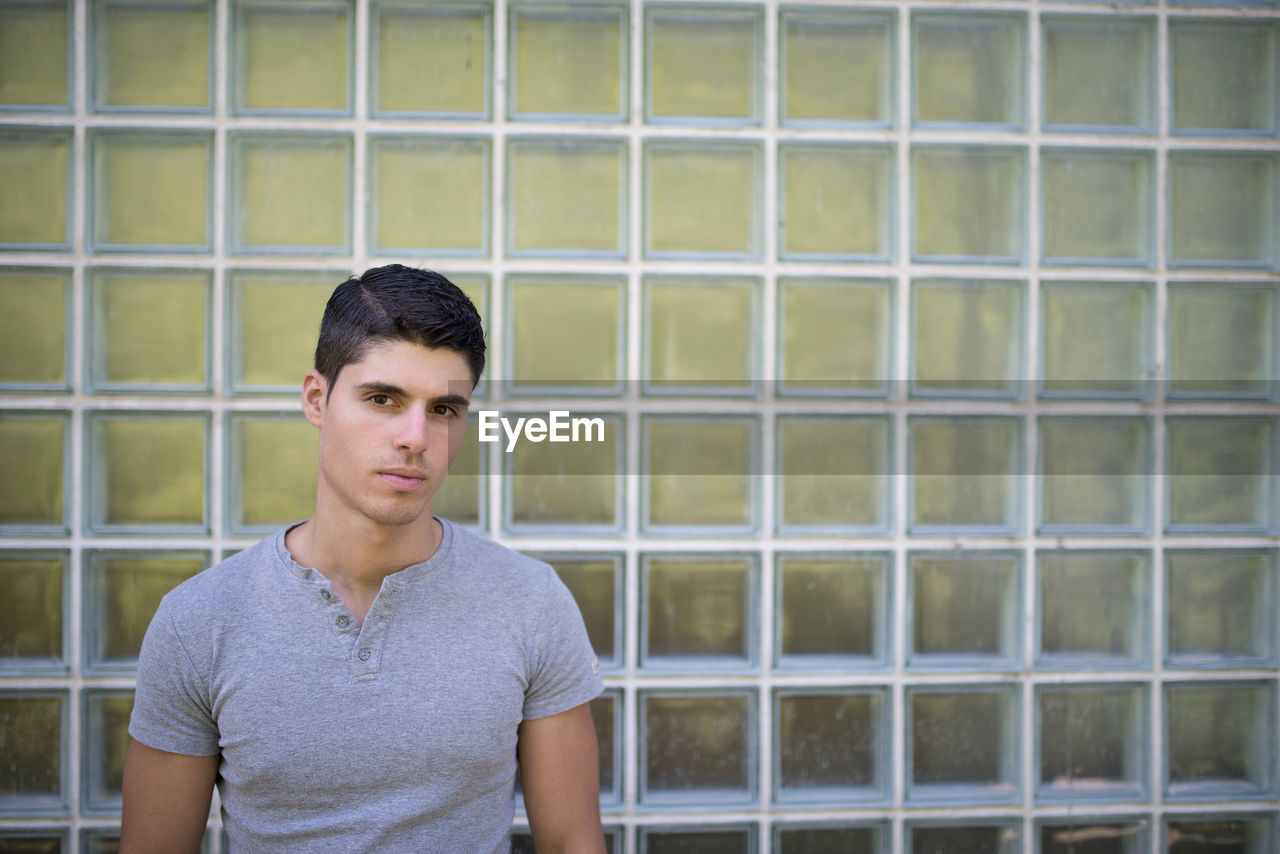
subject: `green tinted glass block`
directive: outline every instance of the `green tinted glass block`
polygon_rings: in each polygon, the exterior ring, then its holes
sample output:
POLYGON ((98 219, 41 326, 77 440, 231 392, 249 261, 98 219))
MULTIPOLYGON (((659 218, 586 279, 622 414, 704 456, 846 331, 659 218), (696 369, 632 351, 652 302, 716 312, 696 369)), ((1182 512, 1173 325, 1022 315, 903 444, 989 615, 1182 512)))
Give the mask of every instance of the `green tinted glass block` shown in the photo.
POLYGON ((65 497, 67 490, 67 434, 69 413, 31 412, 8 412, 0 413, 0 510, 0 532, 10 529, 46 529, 51 533, 65 529, 66 520, 65 497))
POLYGON ((1167 526, 1170 530, 1191 529, 1226 531, 1270 531, 1276 527, 1276 421, 1272 418, 1183 416, 1166 418, 1167 474, 1167 526))
MULTIPOLYGON (((908 754, 907 781, 907 800, 921 803, 963 795, 970 802, 1010 802, 1018 796, 1020 775, 1018 763, 1019 743, 1018 696, 1013 686, 976 686, 970 689, 909 688, 906 693, 908 754)), ((961 851, 998 851, 985 845, 978 848, 943 849, 961 851)), ((913 848, 921 851, 918 839, 913 848)))
POLYGON ((910 845, 906 850, 914 854, 1005 854, 1014 854, 1022 849, 1017 827, 1013 824, 971 820, 960 824, 946 824, 939 822, 922 823, 916 826, 914 822, 908 824, 904 834, 910 845))
POLYGON ((797 416, 780 416, 777 422, 778 450, 777 462, 779 478, 775 480, 779 505, 778 526, 784 529, 824 529, 844 531, 886 532, 889 524, 891 471, 890 444, 891 429, 887 420, 879 417, 833 416, 797 416))
POLYGON ((134 700, 133 691, 97 690, 83 693, 84 720, 82 724, 84 741, 81 758, 81 809, 88 814, 118 814, 121 807, 124 762, 130 739, 127 728, 134 700))
POLYGON ((1154 115, 1153 54, 1155 18, 1056 16, 1042 16, 1043 97, 1042 112, 1044 128, 1054 130, 1102 129, 1146 131, 1152 127, 1154 115))
POLYGON ((883 729, 883 694, 879 691, 803 691, 790 689, 775 692, 776 757, 775 798, 779 803, 866 800, 878 799, 883 796, 887 780, 887 770, 881 745, 886 735, 883 729))
POLYGON ((196 272, 129 270, 97 270, 90 273, 92 296, 90 374, 92 386, 98 390, 157 390, 162 389, 205 390, 209 384, 207 329, 211 282, 208 273, 196 272))
POLYGON ((785 124, 866 123, 886 126, 893 121, 893 71, 895 20, 891 14, 845 10, 819 11, 784 7, 781 14, 782 77, 779 94, 780 120, 785 124))
POLYGON ((0 388, 28 388, 65 389, 68 385, 67 361, 70 277, 66 271, 54 269, 9 268, 0 270, 0 388))
POLYGON ((645 528, 659 530, 686 527, 743 531, 754 527, 756 516, 754 495, 758 454, 758 426, 753 419, 730 417, 726 418, 666 416, 646 418, 643 423, 642 450, 645 477, 641 483, 646 502, 641 514, 645 528))
POLYGON ((7 3, 0 7, 0 104, 7 105, 66 107, 69 101, 68 82, 68 3, 64 0, 48 0, 44 2, 7 3))
POLYGON ((617 393, 621 390, 624 328, 622 317, 625 290, 623 281, 615 279, 560 277, 553 279, 510 277, 506 283, 510 302, 507 314, 509 329, 506 339, 511 356, 510 387, 511 391, 533 391, 553 389, 564 391, 617 393))
POLYGON ((1041 313, 1040 390, 1043 397, 1149 397, 1154 360, 1152 332, 1152 302, 1150 286, 1144 283, 1122 282, 1045 282, 1041 284, 1040 303, 1041 313))
POLYGON ((917 552, 910 557, 909 593, 912 604, 908 658, 909 665, 916 668, 1016 666, 1021 658, 1021 630, 1019 616, 1021 598, 1020 559, 1016 553, 972 553, 968 554, 917 552))
POLYGON ((1064 687, 1041 685, 1036 693, 1039 738, 1037 796, 1044 800, 1084 800, 1139 799, 1146 793, 1148 776, 1147 723, 1148 712, 1145 690, 1141 686, 1125 684, 1093 684, 1064 687))
POLYGON ((1242 550, 1182 550, 1165 552, 1166 612, 1168 616, 1166 639, 1166 665, 1188 667, 1225 666, 1240 667, 1273 665, 1276 657, 1277 615, 1273 605, 1276 587, 1276 553, 1272 551, 1242 550))
POLYGON ((1268 794, 1274 790, 1276 770, 1276 682, 1197 682, 1165 684, 1166 745, 1165 786, 1168 799, 1249 797, 1268 794))
POLYGON ((1042 258, 1049 263, 1096 262, 1145 264, 1149 262, 1154 244, 1152 211, 1154 186, 1152 157, 1145 152, 1044 150, 1041 156, 1043 235, 1042 258))
POLYGON ((1022 368, 1023 332, 1022 283, 1013 281, 917 280, 912 284, 912 352, 911 391, 913 395, 928 396, 952 395, 973 396, 1020 397, 1023 389, 1022 368))
POLYGON ((1109 533, 1143 533, 1148 527, 1150 502, 1149 487, 1153 470, 1149 421, 1139 417, 1117 417, 1101 418, 1062 416, 1040 418, 1038 424, 1040 458, 1038 528, 1043 533, 1070 533, 1081 529, 1109 533))
MULTIPOLYGON (((581 612, 593 650, 598 657, 602 667, 621 664, 620 609, 622 558, 609 555, 585 555, 562 554, 558 555, 533 555, 551 564, 557 575, 571 592, 581 612)), ((602 699, 611 705, 613 700, 606 695, 602 699)))
POLYGON ((1170 241, 1168 254, 1170 263, 1191 265, 1272 266, 1276 259, 1276 157, 1268 153, 1251 154, 1184 152, 1172 152, 1169 156, 1169 187, 1171 207, 1170 241))
POLYGON ((692 557, 648 557, 642 563, 644 582, 642 605, 643 646, 642 667, 739 667, 748 665, 755 659, 753 613, 756 566, 751 558, 733 555, 722 555, 714 558, 692 557))
POLYGON ((65 830, 47 832, 19 829, 10 831, 0 831, 0 849, 9 854, 61 854, 69 849, 65 830))
MULTIPOLYGON (((590 701, 590 709, 596 734, 598 763, 598 785, 602 803, 619 803, 621 798, 621 758, 617 740, 621 730, 621 692, 617 694, 605 693, 590 701)), ((606 854, 614 854, 620 847, 613 833, 606 829, 606 854)))
POLYGON ((508 207, 509 225, 507 247, 508 255, 569 254, 623 256, 626 246, 626 192, 628 176, 625 140, 580 141, 519 138, 508 141, 508 207))
POLYGON ((893 177, 893 154, 890 148, 792 144, 782 146, 779 153, 780 191, 783 201, 779 230, 780 256, 799 259, 810 257, 888 259, 892 253, 893 177))
POLYGON ((93 217, 92 242, 98 249, 159 249, 200 251, 208 248, 211 238, 211 184, 212 138, 204 134, 160 134, 131 132, 100 132, 93 137, 93 217))
POLYGON ((482 118, 488 115, 490 12, 488 4, 473 3, 462 5, 406 3, 381 1, 371 8, 371 48, 374 54, 370 68, 372 108, 376 114, 436 114, 454 117, 482 118))
POLYGON ((1276 336, 1278 307, 1275 287, 1231 286, 1215 283, 1170 283, 1168 294, 1168 394, 1172 397, 1272 397, 1276 394, 1277 348, 1276 336))
POLYGON ((1112 821, 1101 819, 1083 819, 1071 814, 1070 818, 1038 823, 1039 847, 1040 854, 1142 854, 1150 849, 1148 828, 1150 823, 1148 819, 1112 821))
POLYGON ((1268 21, 1207 21, 1183 18, 1171 21, 1169 27, 1169 64, 1171 81, 1171 126, 1173 131, 1214 133, 1222 131, 1273 133, 1276 129, 1277 68, 1276 51, 1276 26, 1268 21))
POLYGON ((722 826, 692 830, 640 828, 641 850, 649 854, 734 854, 756 850, 755 825, 750 825, 743 827, 739 826, 726 828, 722 826))
POLYGON ((778 619, 776 664, 787 669, 826 669, 881 666, 887 662, 888 653, 885 632, 888 609, 889 556, 880 554, 814 555, 796 553, 779 556, 776 593, 778 619))
POLYGON ((118 833, 111 829, 103 829, 87 828, 81 830, 80 837, 81 851, 85 854, 119 854, 120 846, 120 838, 118 833))
POLYGON ((665 280, 645 281, 645 350, 644 383, 646 390, 673 393, 707 390, 749 393, 753 390, 757 341, 756 323, 758 286, 754 280, 665 280))
POLYGON ((1025 150, 1017 148, 928 146, 915 148, 912 153, 914 207, 912 245, 913 257, 922 260, 961 260, 1018 263, 1025 251, 1024 244, 1026 208, 1025 193, 1025 150))
POLYGON ((66 694, 35 691, 2 691, 0 695, 0 750, 6 758, 0 765, 0 814, 43 814, 65 812, 67 794, 65 787, 64 731, 66 722, 66 694))
POLYGON ((209 46, 211 38, 210 4, 204 0, 183 0, 139 3, 128 0, 106 3, 96 9, 93 100, 99 108, 153 108, 203 112, 211 109, 209 46))
POLYGON ((1037 555, 1038 665, 1042 667, 1067 667, 1071 666, 1116 667, 1134 666, 1144 661, 1149 643, 1147 629, 1149 608, 1148 557, 1146 552, 1040 551, 1037 555))
POLYGON ((715 121, 739 123, 759 123, 760 115, 763 22, 758 7, 692 7, 657 5, 646 8, 646 118, 651 121, 715 121))
POLYGON ((8 603, 10 610, 9 619, 0 624, 0 671, 59 669, 64 667, 64 634, 65 578, 69 557, 66 552, 32 551, 0 551, 0 596, 8 603))
POLYGON ((249 135, 232 138, 229 237, 236 252, 308 251, 334 253, 346 252, 350 238, 349 209, 350 190, 351 138, 342 136, 320 135, 249 135))
POLYGON ((882 850, 881 828, 874 826, 839 826, 791 827, 775 824, 775 850, 779 854, 873 854, 882 850))
POLYGON ((1016 531, 1019 522, 1021 450, 1021 423, 1017 418, 991 417, 915 417, 909 421, 911 486, 911 530, 918 531, 941 528, 999 531, 1016 531))
POLYGON ((347 275, 339 272, 263 272, 237 271, 230 275, 230 336, 231 368, 229 382, 232 391, 298 392, 303 377, 312 367, 317 334, 326 302, 334 289, 347 275))
POLYGON ((624 7, 580 3, 565 7, 540 8, 537 4, 513 5, 510 15, 512 60, 510 64, 514 71, 509 92, 509 111, 512 118, 533 118, 551 116, 568 116, 600 120, 622 120, 628 111, 627 70, 628 15, 624 7))
MULTIPOLYGON (((744 804, 754 800, 756 786, 754 694, 744 691, 724 691, 716 694, 701 692, 643 692, 640 697, 641 746, 640 781, 640 802, 646 805, 744 804)), ((691 851, 703 848, 669 847, 665 851, 691 851)), ((744 846, 711 851, 748 851, 744 846)))
POLYGON ((183 581, 209 566, 208 554, 199 552, 126 552, 94 551, 86 554, 85 638, 86 672, 95 673, 133 672, 145 633, 163 596, 183 581))
POLYGON ((411 254, 486 255, 488 248, 489 141, 479 138, 422 137, 390 136, 370 140, 372 191, 370 203, 369 240, 378 251, 411 254))
POLYGON ((778 282, 779 354, 780 392, 797 394, 830 393, 885 395, 889 391, 892 329, 892 291, 887 281, 879 280, 780 278, 778 282))
POLYGON ((1023 16, 918 12, 913 15, 913 83, 914 119, 916 124, 990 124, 1019 127, 1024 123, 1026 75, 1025 44, 1026 20, 1023 16))
POLYGON ((350 60, 348 51, 352 16, 349 2, 257 2, 237 0, 235 8, 233 66, 231 72, 234 107, 238 113, 291 112, 342 114, 350 112, 350 60))
MULTIPOLYGON (((564 411, 544 413, 505 413, 513 423, 517 418, 540 419, 546 424, 546 440, 535 442, 526 435, 504 458, 508 489, 507 520, 508 527, 547 526, 599 529, 617 527, 621 522, 618 478, 624 444, 621 419, 564 411)), ((504 435, 499 439, 505 451, 508 446, 504 435)))
POLYGON ((1201 814, 1166 818, 1165 835, 1169 854, 1266 854, 1274 850, 1275 814, 1259 815, 1239 815, 1217 818, 1201 814))
POLYGON ((475 421, 468 420, 463 442, 449 469, 449 473, 433 497, 431 510, 434 514, 463 525, 479 527, 483 519, 484 475, 485 469, 477 432, 475 421))
POLYGON ((208 421, 206 415, 152 414, 119 414, 99 411, 90 415, 88 457, 90 465, 88 527, 91 532, 163 531, 204 533, 207 523, 205 491, 208 421))
POLYGON ((70 185, 69 170, 70 134, 62 131, 23 131, 6 129, 0 132, 0 174, 5 176, 5 192, 0 195, 0 247, 64 248, 69 242, 68 216, 70 185))
POLYGON ((652 258, 702 256, 747 259, 757 257, 760 251, 760 189, 757 185, 761 149, 752 144, 663 142, 650 142, 645 148, 645 255, 652 258))
POLYGON ((264 532, 309 518, 314 511, 319 446, 317 430, 300 415, 267 413, 233 413, 228 424, 231 444, 228 459, 230 481, 227 518, 230 532, 237 534, 264 532))

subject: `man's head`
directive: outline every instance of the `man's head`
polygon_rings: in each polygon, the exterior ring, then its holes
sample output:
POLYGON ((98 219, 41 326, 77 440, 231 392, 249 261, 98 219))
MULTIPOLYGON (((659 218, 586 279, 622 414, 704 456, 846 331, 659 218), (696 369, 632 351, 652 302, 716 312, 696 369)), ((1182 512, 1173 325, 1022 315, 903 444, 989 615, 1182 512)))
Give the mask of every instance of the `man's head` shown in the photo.
POLYGON ((372 269, 339 285, 329 299, 322 319, 314 366, 323 377, 331 393, 340 372, 346 366, 360 361, 371 346, 381 342, 403 340, 432 349, 447 349, 458 353, 469 365, 474 388, 484 370, 486 345, 480 317, 474 305, 460 289, 444 277, 434 272, 394 264, 372 269))

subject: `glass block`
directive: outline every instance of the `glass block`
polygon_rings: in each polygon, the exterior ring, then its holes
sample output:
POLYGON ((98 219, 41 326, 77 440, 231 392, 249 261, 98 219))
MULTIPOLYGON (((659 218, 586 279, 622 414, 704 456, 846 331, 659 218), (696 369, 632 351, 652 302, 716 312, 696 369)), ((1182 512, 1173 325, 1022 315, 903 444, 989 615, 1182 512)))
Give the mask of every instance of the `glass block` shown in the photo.
POLYGON ((912 16, 913 36, 912 55, 914 122, 918 125, 937 125, 950 126, 980 124, 1019 128, 1025 123, 1026 19, 1019 15, 997 15, 918 12, 912 16))
POLYGON ((91 241, 98 250, 204 251, 211 245, 212 157, 212 137, 208 134, 121 132, 102 131, 93 135, 93 200, 91 241))
POLYGON ((263 113, 301 113, 327 115, 344 115, 350 112, 350 91, 351 61, 349 52, 352 18, 349 0, 334 2, 253 2, 249 0, 236 0, 232 40, 234 45, 231 78, 235 112, 240 114, 263 113))
POLYGON ((210 48, 213 33, 209 3, 205 0, 183 0, 139 3, 112 1, 95 7, 93 101, 99 109, 137 109, 194 112, 209 112, 212 108, 212 91, 210 69, 210 48))
POLYGON ((1173 667, 1274 667, 1277 653, 1277 616, 1274 608, 1277 566, 1275 551, 1245 550, 1179 550, 1165 552, 1165 589, 1168 623, 1165 637, 1166 665, 1173 667))
POLYGON ((1039 854, 1144 854, 1150 850, 1148 829, 1150 820, 1143 818, 1130 819, 1088 818, 1072 816, 1065 820, 1051 820, 1037 823, 1039 854))
POLYGON ((881 800, 888 794, 889 772, 885 747, 888 743, 888 715, 884 709, 886 692, 879 690, 824 690, 779 689, 774 694, 775 746, 775 801, 779 803, 805 803, 865 801, 881 800))
POLYGON ((1145 686, 1108 683, 1066 686, 1037 685, 1038 776, 1037 797, 1043 800, 1095 801, 1141 799, 1146 796, 1148 776, 1147 721, 1149 715, 1145 686))
POLYGON ((1242 798, 1274 796, 1277 752, 1276 681, 1264 682, 1194 682, 1165 684, 1166 747, 1165 792, 1168 800, 1242 798))
POLYGON ((755 362, 759 338, 757 327, 759 282, 753 279, 647 279, 644 283, 645 323, 643 389, 651 393, 751 393, 757 390, 755 362))
POLYGON ((861 669, 881 667, 889 662, 889 646, 886 616, 890 613, 889 598, 891 556, 887 554, 825 554, 791 553, 778 556, 775 596, 777 619, 775 664, 781 669, 861 669))
POLYGON ((1135 282, 1042 282, 1041 287, 1040 393, 1042 397, 1110 397, 1149 398, 1154 374, 1153 303, 1150 284, 1135 282))
POLYGON ((1097 551, 1059 550, 1037 552, 1037 666, 1051 668, 1068 667, 1115 668, 1140 666, 1148 658, 1149 554, 1138 551, 1101 552, 1097 551))
POLYGON ((946 552, 916 552, 910 556, 909 591, 910 613, 908 664, 915 669, 1016 667, 1021 662, 1021 559, 1015 552, 946 552))
POLYGON ((621 718, 622 696, 620 691, 607 691, 590 702, 590 710, 596 735, 599 774, 598 783, 602 804, 616 804, 621 802, 622 787, 621 736, 621 718))
POLYGON ((571 591, 582 615, 592 647, 603 669, 622 666, 622 602, 623 567, 621 555, 564 553, 554 554, 535 554, 531 555, 551 564, 558 576, 571 591))
POLYGON ((1271 531, 1276 526, 1276 419, 1241 417, 1184 416, 1166 418, 1167 472, 1167 529, 1172 530, 1199 530, 1226 532, 1271 531))
POLYGON ((61 854, 70 850, 66 830, 42 830, 20 828, 11 830, 0 830, 0 850, 8 854, 61 854))
POLYGON ((774 844, 771 850, 780 854, 879 854, 883 850, 881 840, 883 833, 879 826, 824 825, 785 825, 774 823, 774 844))
POLYGON ((209 554, 201 552, 130 551, 91 551, 86 553, 86 586, 84 624, 86 673, 96 674, 133 673, 145 633, 163 596, 176 586, 209 566, 209 554))
POLYGON ((505 411, 503 416, 514 425, 519 418, 542 419, 547 426, 547 442, 521 440, 504 456, 505 525, 512 530, 532 527, 602 533, 620 528, 622 524, 621 474, 626 443, 623 433, 624 419, 620 416, 559 410, 550 412, 528 413, 505 411))
POLYGON ((1273 854, 1275 847, 1275 815, 1245 815, 1215 816, 1202 814, 1167 817, 1165 825, 1165 849, 1172 854, 1273 854))
POLYGON ((622 389, 625 325, 623 321, 626 282, 616 278, 563 276, 555 278, 512 276, 506 281, 509 300, 507 341, 511 359, 508 392, 620 393, 622 389))
POLYGON ((1022 359, 1025 320, 1023 316, 1023 283, 1015 281, 988 280, 982 281, 927 279, 912 282, 911 331, 911 394, 921 396, 986 396, 1018 398, 1023 392, 1022 359))
POLYGON ((211 287, 210 275, 201 271, 99 270, 90 271, 91 309, 88 372, 92 389, 104 391, 207 391, 210 384, 210 343, 209 339, 211 287))
POLYGON ((649 556, 642 559, 642 621, 643 641, 641 662, 643 667, 710 669, 741 668, 752 665, 756 659, 754 617, 758 567, 750 556, 724 554, 713 556, 649 556))
POLYGON ((692 7, 662 4, 646 7, 646 121, 657 122, 758 124, 761 118, 763 50, 762 40, 763 20, 759 6, 692 7))
POLYGON ((336 286, 348 276, 345 272, 235 271, 229 275, 229 387, 232 392, 259 392, 298 393, 302 377, 312 368, 316 336, 327 300, 336 286))
POLYGON ((0 690, 0 750, 7 759, 0 766, 0 814, 41 815, 66 813, 67 801, 66 781, 68 777, 64 747, 64 734, 67 728, 67 695, 61 692, 0 690))
POLYGON ((206 482, 207 467, 208 415, 164 413, 119 413, 100 411, 89 414, 87 458, 89 463, 87 528, 90 533, 179 533, 202 534, 207 531, 206 482))
POLYGON ((315 509, 318 458, 319 454, 318 431, 298 413, 237 413, 228 414, 229 453, 227 459, 228 475, 226 519, 229 534, 240 536, 269 533, 280 527, 310 518, 315 509))
POLYGON ((1094 263, 1150 265, 1154 245, 1153 226, 1153 204, 1154 184, 1152 155, 1147 152, 1097 150, 1088 151, 1045 149, 1041 156, 1043 231, 1042 255, 1046 263, 1094 263))
POLYGON ((0 7, 0 106, 17 106, 24 109, 42 106, 66 109, 69 103, 68 4, 65 0, 46 0, 41 2, 7 3, 0 7))
POLYGON ((889 147, 800 144, 782 144, 779 153, 779 190, 782 208, 779 226, 779 256, 797 260, 842 259, 889 260, 893 250, 894 181, 893 152, 889 147))
POLYGON ((0 472, 5 488, 0 490, 0 533, 45 533, 56 535, 65 532, 67 520, 66 495, 70 492, 68 428, 70 412, 20 412, 10 410, 0 414, 0 472))
POLYGON ((755 143, 652 141, 645 145, 645 256, 652 258, 715 258, 751 260, 759 256, 761 245, 761 187, 757 184, 762 152, 755 143))
POLYGON ((1277 392, 1277 351, 1276 330, 1280 323, 1280 312, 1274 286, 1227 285, 1216 283, 1180 283, 1170 283, 1168 291, 1168 396, 1180 398, 1219 398, 1228 397, 1273 398, 1277 392))
POLYGON ((906 854, 1014 854, 1022 850, 1017 822, 1009 822, 972 820, 959 823, 924 822, 908 824, 904 831, 907 843, 906 854))
POLYGON ((818 10, 784 7, 780 14, 782 70, 779 91, 780 122, 785 125, 870 124, 887 127, 894 121, 893 105, 895 17, 891 13, 844 10, 818 10))
POLYGON ((908 688, 906 692, 907 712, 907 799, 916 803, 932 803, 963 799, 967 802, 1016 802, 1020 788, 1019 759, 1019 705, 1016 685, 994 686, 908 688))
POLYGON ((231 142, 230 220, 229 235, 233 251, 249 253, 292 252, 344 254, 350 250, 351 137, 327 135, 273 134, 269 135, 235 135, 231 142))
POLYGON ((27 268, 0 269, 0 388, 28 390, 66 390, 70 385, 67 371, 70 313, 70 277, 67 271, 55 269, 27 268))
POLYGON ((783 394, 838 394, 887 396, 889 392, 893 305, 892 285, 886 280, 780 277, 778 281, 778 308, 779 392, 783 394))
POLYGON ((623 6, 579 4, 563 8, 540 8, 534 4, 513 5, 510 11, 511 81, 508 94, 510 117, 519 119, 576 118, 598 121, 624 121, 629 103, 627 59, 629 14, 623 6))
POLYGON ((623 257, 627 248, 627 150, 625 140, 519 138, 508 140, 507 202, 509 222, 507 254, 513 256, 554 254, 623 257))
POLYGON ((1277 247, 1276 228, 1275 156, 1266 152, 1254 154, 1187 152, 1178 151, 1169 154, 1170 234, 1168 257, 1171 265, 1269 267, 1275 264, 1277 247))
POLYGON ((891 514, 891 426, 886 418, 875 416, 797 416, 779 416, 777 423, 778 446, 777 459, 778 528, 797 533, 811 532, 852 533, 887 533, 891 514))
POLYGON ((1169 61, 1171 92, 1171 132, 1218 134, 1224 132, 1271 134, 1276 131, 1277 70, 1275 25, 1264 21, 1224 21, 1177 18, 1169 24, 1169 61))
POLYGON ((428 5, 380 0, 370 9, 371 45, 370 84, 372 110, 379 115, 411 114, 463 118, 487 118, 489 111, 489 86, 491 10, 488 3, 428 5))
POLYGON ((644 854, 749 854, 757 849, 755 826, 728 826, 710 825, 693 829, 683 824, 680 829, 672 828, 663 829, 643 826, 639 828, 640 851, 644 854))
POLYGON ((1016 418, 985 417, 914 417, 909 420, 911 488, 911 508, 910 527, 913 532, 947 529, 999 532, 1012 532, 1018 530, 1020 515, 1020 476, 1022 453, 1021 421, 1016 418))
POLYGON ((70 165, 71 133, 59 130, 48 131, 20 130, 7 128, 0 130, 0 173, 5 176, 5 193, 0 196, 0 248, 69 249, 70 165))
POLYGON ((80 854, 119 854, 120 838, 119 834, 114 828, 85 828, 80 831, 80 854))
POLYGON ((757 462, 759 458, 759 429, 756 421, 748 417, 651 416, 643 419, 641 445, 643 478, 641 485, 643 498, 642 525, 649 533, 697 529, 707 532, 745 532, 755 528, 756 516, 757 462))
POLYGON ((376 251, 415 255, 484 255, 488 253, 490 143, 487 139, 468 137, 415 137, 398 135, 375 137, 370 140, 371 184, 369 219, 369 241, 376 251))
POLYGON ((1038 530, 1044 534, 1082 533, 1141 534, 1148 530, 1150 515, 1150 488, 1153 465, 1149 420, 1141 417, 1104 417, 1061 416, 1040 418, 1038 422, 1039 442, 1039 477, 1038 530))
POLYGON ((67 628, 64 619, 69 587, 67 576, 69 556, 65 551, 22 550, 0 550, 0 597, 8 604, 9 616, 0 626, 0 674, 18 671, 64 670, 66 666, 65 651, 67 628))
POLYGON ((646 806, 745 805, 755 802, 757 787, 756 696, 749 690, 727 690, 716 693, 642 691, 640 695, 640 803, 646 806))
POLYGON ((468 419, 463 442, 449 469, 449 474, 432 498, 432 512, 436 515, 470 527, 481 528, 485 518, 484 507, 484 487, 486 468, 478 439, 476 420, 468 419))
POLYGON ((1043 69, 1043 126, 1049 131, 1151 131, 1155 114, 1154 69, 1155 17, 1121 17, 1055 16, 1046 15, 1041 17, 1043 69))
POLYGON ((912 252, 914 260, 1018 263, 1024 254, 1026 208, 1025 193, 1026 154, 1022 148, 921 146, 912 151, 913 193, 913 218, 912 252))
POLYGON ((84 742, 82 752, 81 811, 90 815, 110 815, 120 813, 124 762, 130 738, 127 728, 134 701, 133 690, 90 690, 83 693, 83 731, 84 742))

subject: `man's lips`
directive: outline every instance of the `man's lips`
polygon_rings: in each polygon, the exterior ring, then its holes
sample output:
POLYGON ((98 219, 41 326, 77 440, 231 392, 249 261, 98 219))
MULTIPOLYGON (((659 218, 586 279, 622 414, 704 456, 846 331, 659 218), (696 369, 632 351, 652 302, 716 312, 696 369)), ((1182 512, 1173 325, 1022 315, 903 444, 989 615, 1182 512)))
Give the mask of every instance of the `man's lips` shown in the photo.
POLYGON ((427 476, 424 472, 414 469, 391 469, 379 471, 379 476, 397 488, 405 490, 411 490, 416 488, 426 481, 427 476))

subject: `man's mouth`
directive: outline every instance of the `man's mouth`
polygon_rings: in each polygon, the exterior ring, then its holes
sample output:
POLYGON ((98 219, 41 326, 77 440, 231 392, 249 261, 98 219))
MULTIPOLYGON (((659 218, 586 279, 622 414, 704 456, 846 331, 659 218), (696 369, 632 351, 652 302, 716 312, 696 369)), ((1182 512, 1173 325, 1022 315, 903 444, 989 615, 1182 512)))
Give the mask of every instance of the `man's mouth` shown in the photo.
POLYGON ((379 476, 398 489, 409 490, 415 489, 425 482, 427 477, 424 472, 412 469, 392 469, 380 471, 379 476))

